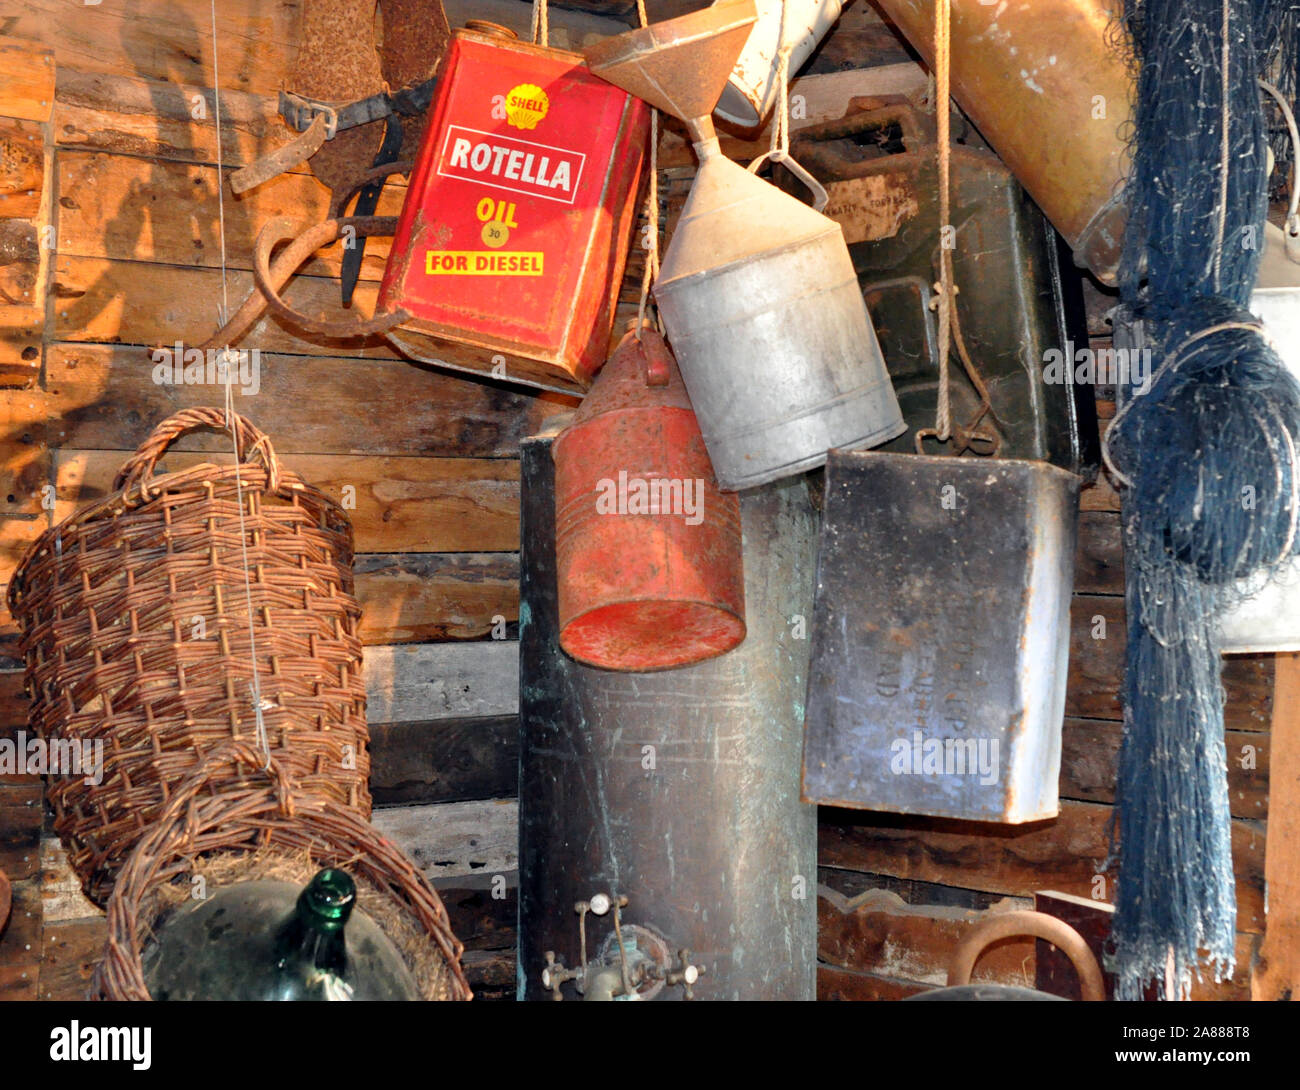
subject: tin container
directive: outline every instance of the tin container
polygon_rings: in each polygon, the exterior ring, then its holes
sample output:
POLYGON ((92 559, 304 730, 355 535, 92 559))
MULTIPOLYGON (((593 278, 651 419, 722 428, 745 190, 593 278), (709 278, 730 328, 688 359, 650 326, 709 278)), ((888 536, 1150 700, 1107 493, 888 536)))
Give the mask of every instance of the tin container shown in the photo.
MULTIPOLYGON (((951 0, 951 94, 1070 245, 1076 261, 1106 283, 1115 283, 1126 213, 1122 186, 1129 166, 1125 131, 1131 117, 1131 86, 1122 53, 1113 46, 1114 0, 1036 0, 1032 3, 994 3, 989 0, 951 0)), ((880 7, 929 65, 934 64, 934 0, 880 0, 880 7)))
MULTIPOLYGON (((963 338, 988 390, 992 412, 979 426, 997 439, 999 456, 1046 461, 1092 480, 1100 465, 1100 449, 1093 380, 1112 353, 1097 353, 1092 369, 1076 383, 1081 361, 1091 360, 1080 276, 1061 255, 1057 234, 1000 159, 981 149, 954 144, 951 150, 950 218, 955 230, 952 255, 963 338)), ((888 107, 802 128, 795 136, 791 153, 827 188, 827 214, 841 226, 908 430, 880 450, 914 452, 916 430, 934 425, 939 385, 939 355, 934 286, 938 279, 938 183, 933 120, 905 107, 888 107)), ((954 351, 949 371, 953 422, 973 420, 980 398, 954 351)), ((949 453, 949 448, 933 444, 930 453, 949 453)))
POLYGON ((649 130, 649 110, 643 102, 589 73, 581 55, 515 40, 511 31, 455 30, 399 221, 378 301, 380 312, 404 307, 413 317, 389 338, 419 359, 437 354, 437 340, 450 340, 482 349, 482 365, 458 365, 535 386, 569 392, 585 390, 607 354, 617 298, 635 217, 649 130))
POLYGON ((839 225, 725 158, 715 142, 696 146, 701 158, 699 170, 663 261, 654 292, 722 489, 741 490, 824 465, 828 449, 879 446, 906 429, 839 225))
POLYGON ((787 72, 791 79, 808 59, 841 15, 842 0, 756 0, 757 21, 736 63, 714 111, 714 116, 744 128, 758 127, 772 109, 779 95, 778 58, 783 36, 792 45, 787 72))
MULTIPOLYGON (((749 629, 745 643, 726 655, 675 670, 649 674, 620 673, 585 667, 560 651, 555 560, 555 486, 549 438, 522 443, 520 666, 520 806, 519 999, 546 999, 550 995, 542 979, 548 950, 571 968, 581 962, 576 904, 599 892, 629 899, 623 922, 660 936, 671 951, 685 950, 705 971, 693 988, 698 1000, 812 1000, 816 993, 816 811, 799 800, 799 760, 809 643, 799 625, 811 611, 816 522, 803 480, 784 482, 740 496, 749 629)), ((593 956, 610 937, 609 919, 589 925, 589 954, 593 956)), ((657 998, 680 999, 681 988, 665 988, 657 998)))
POLYGON ((719 492, 700 431, 675 362, 659 333, 645 328, 639 341, 629 332, 601 372, 570 425, 554 443, 560 643, 569 655, 591 665, 617 670, 657 670, 701 661, 730 650, 745 638, 740 512, 737 496, 719 492))
POLYGON ((1043 462, 937 457, 870 452, 832 452, 826 470, 824 518, 819 553, 803 768, 804 798, 821 804, 1012 824, 1049 818, 1056 814, 1069 645, 1069 611, 1077 530, 1078 477, 1043 462))

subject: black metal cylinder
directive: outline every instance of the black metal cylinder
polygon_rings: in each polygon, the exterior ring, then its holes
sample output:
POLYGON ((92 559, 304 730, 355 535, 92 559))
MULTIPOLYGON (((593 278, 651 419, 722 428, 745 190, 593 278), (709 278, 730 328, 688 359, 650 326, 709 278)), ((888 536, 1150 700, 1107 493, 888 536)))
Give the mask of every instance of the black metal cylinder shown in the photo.
MULTIPOLYGON (((524 441, 522 467, 519 999, 549 998, 541 977, 550 950, 569 968, 580 964, 578 903, 599 892, 629 898, 621 920, 659 934, 672 952, 689 948, 691 961, 706 970, 694 987, 695 998, 725 1000, 812 1000, 815 996, 816 926, 816 809, 800 801, 800 767, 817 523, 802 477, 757 489, 741 496, 748 635, 741 647, 713 660, 676 670, 635 674, 591 669, 567 657, 559 648, 554 547, 554 476, 549 437, 524 441)), ((612 918, 587 916, 588 956, 595 959, 608 937, 612 918)), ((659 989, 658 999, 682 998, 682 987, 659 989)))

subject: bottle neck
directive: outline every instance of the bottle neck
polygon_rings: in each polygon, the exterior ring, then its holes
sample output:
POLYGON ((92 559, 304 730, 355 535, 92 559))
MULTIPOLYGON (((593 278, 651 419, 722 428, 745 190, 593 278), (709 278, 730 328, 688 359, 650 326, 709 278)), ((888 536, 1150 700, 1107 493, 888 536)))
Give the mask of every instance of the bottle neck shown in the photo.
POLYGON ((290 960, 308 960, 321 970, 341 971, 346 962, 345 928, 355 903, 355 887, 349 876, 341 871, 330 869, 319 872, 303 890, 298 899, 294 911, 278 931, 275 943, 277 959, 282 964, 290 960))

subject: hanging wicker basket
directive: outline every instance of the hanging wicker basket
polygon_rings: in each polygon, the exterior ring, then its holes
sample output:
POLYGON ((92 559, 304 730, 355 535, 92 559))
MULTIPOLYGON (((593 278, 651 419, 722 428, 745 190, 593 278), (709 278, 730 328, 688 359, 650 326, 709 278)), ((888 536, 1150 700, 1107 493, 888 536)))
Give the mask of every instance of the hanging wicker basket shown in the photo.
MULTIPOLYGON (((57 830, 88 896, 102 905, 111 890, 115 872, 181 780, 218 744, 235 740, 262 745, 256 709, 259 702, 266 749, 291 777, 297 792, 348 807, 362 820, 370 815, 369 766, 358 605, 353 594, 351 525, 340 506, 281 465, 265 435, 240 416, 209 408, 182 411, 163 422, 119 471, 112 495, 80 510, 37 540, 24 556, 9 587, 10 608, 21 627, 32 730, 44 739, 76 743, 90 760, 102 744, 101 783, 88 783, 83 775, 48 775, 47 792, 57 830), (156 475, 158 461, 179 436, 203 428, 233 431, 238 462, 156 475)), ((212 796, 246 791, 251 781, 243 768, 232 764, 203 785, 212 796)))
POLYGON ((190 895, 193 876, 216 873, 237 880, 285 876, 285 867, 299 866, 293 880, 304 883, 319 866, 346 868, 358 883, 360 905, 399 947, 425 1000, 467 1000, 473 997, 459 962, 463 949, 452 933, 445 909, 435 890, 402 853, 352 810, 318 795, 299 795, 287 769, 275 760, 267 769, 262 754, 246 743, 229 743, 214 751, 172 795, 153 827, 142 837, 121 868, 107 910, 108 936, 103 957, 92 979, 91 998, 114 1000, 149 1000, 142 963, 143 950, 155 923, 175 904, 190 895), (238 773, 262 782, 241 792, 211 797, 206 788, 210 780, 228 780, 238 773))

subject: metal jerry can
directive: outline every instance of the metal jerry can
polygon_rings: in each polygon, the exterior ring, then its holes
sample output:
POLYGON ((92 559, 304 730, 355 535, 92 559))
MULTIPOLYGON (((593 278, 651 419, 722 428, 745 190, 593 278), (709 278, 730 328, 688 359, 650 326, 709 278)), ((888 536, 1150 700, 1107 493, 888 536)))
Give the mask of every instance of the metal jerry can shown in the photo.
MULTIPOLYGON (((966 344, 987 388, 992 409, 980 428, 996 439, 998 456, 1043 460, 1091 479, 1100 465, 1100 448, 1093 385, 1096 366, 1081 384, 1074 381, 1080 360, 1091 360, 1078 273, 1062 265, 1056 233, 998 157, 975 147, 951 146, 951 222, 954 228, 953 267, 959 291, 956 302, 966 344)), ((827 215, 840 223, 908 430, 878 450, 914 452, 916 431, 934 423, 939 383, 939 349, 933 285, 938 279, 938 176, 932 120, 902 106, 863 112, 798 130, 792 152, 828 189, 827 215)), ((963 423, 975 417, 980 396, 954 355, 950 372, 953 422, 963 423)), ((935 445, 930 453, 948 453, 935 445)))
POLYGON ((569 426, 554 443, 560 646, 577 660, 611 670, 648 671, 686 665, 728 652, 745 638, 740 509, 737 495, 721 493, 677 365, 661 335, 644 328, 640 340, 630 331, 605 366, 569 426))
POLYGON ((809 642, 795 621, 811 612, 816 521, 802 477, 755 489, 740 497, 749 628, 745 641, 727 654, 676 669, 644 674, 601 670, 576 661, 561 651, 556 558, 556 487, 551 438, 531 438, 521 443, 521 528, 518 998, 762 1000, 815 999, 816 929, 816 810, 799 800, 799 761, 809 642))
POLYGON ((1043 462, 836 451, 828 459, 813 624, 803 771, 804 798, 828 805, 1014 824, 1055 816, 1068 663, 1070 602, 1077 531, 1079 477, 1043 462))
POLYGON ((637 204, 649 129, 649 109, 642 101, 590 74, 580 54, 518 41, 511 31, 482 22, 455 31, 399 221, 378 302, 380 312, 403 308, 413 317, 388 336, 400 347, 423 359, 438 351, 420 342, 440 338, 482 348, 482 367, 465 367, 535 386, 567 392, 584 391, 605 358, 637 204))

